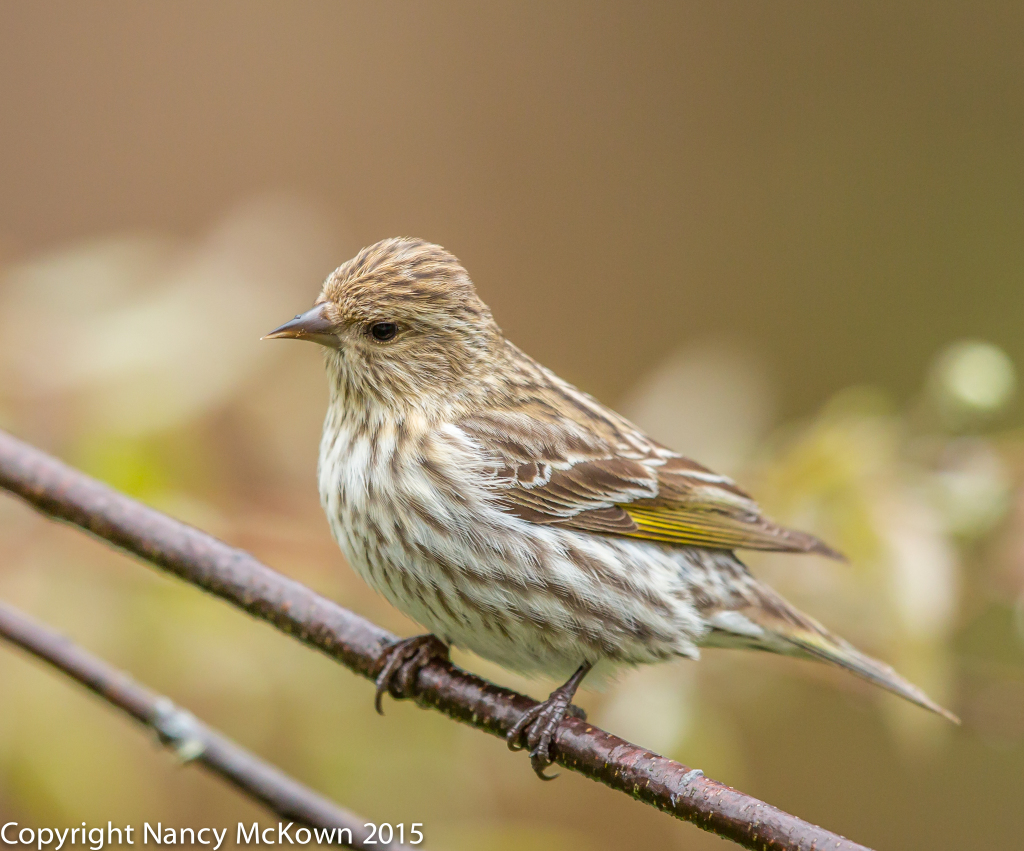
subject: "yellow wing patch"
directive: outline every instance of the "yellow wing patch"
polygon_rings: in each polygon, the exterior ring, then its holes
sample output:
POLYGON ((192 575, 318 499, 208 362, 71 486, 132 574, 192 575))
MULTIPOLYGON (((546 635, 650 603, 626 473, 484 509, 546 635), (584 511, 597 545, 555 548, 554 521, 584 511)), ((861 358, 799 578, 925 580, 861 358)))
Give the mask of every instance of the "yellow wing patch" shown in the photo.
POLYGON ((680 506, 639 506, 635 504, 621 504, 622 508, 636 524, 636 531, 624 533, 628 536, 685 546, 697 546, 720 549, 748 549, 797 552, 815 552, 832 557, 843 558, 812 535, 780 527, 760 515, 736 517, 720 511, 680 506))

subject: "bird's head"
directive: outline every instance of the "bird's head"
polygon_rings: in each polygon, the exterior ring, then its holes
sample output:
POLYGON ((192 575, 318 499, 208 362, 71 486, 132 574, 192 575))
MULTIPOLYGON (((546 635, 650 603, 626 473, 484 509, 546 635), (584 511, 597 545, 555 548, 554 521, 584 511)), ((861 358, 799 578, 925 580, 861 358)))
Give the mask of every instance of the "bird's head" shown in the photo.
POLYGON ((477 297, 471 280, 459 261, 442 247, 417 239, 392 237, 364 249, 329 275, 313 308, 272 331, 266 338, 291 338, 316 342, 326 348, 328 370, 336 385, 333 389, 351 403, 376 402, 391 406, 422 404, 463 393, 477 375, 485 375, 504 342, 487 306, 477 297))

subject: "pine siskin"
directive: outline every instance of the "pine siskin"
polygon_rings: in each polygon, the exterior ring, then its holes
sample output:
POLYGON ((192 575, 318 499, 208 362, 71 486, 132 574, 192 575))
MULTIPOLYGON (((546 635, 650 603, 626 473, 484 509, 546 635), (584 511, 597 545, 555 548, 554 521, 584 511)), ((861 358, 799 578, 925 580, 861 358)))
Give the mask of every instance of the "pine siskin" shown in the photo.
POLYGON ((419 240, 396 237, 364 249, 329 276, 314 307, 267 336, 310 340, 324 346, 331 394, 319 455, 319 491, 333 533, 352 567, 391 603, 431 632, 393 645, 377 680, 376 706, 385 691, 406 696, 420 667, 458 645, 515 671, 569 678, 508 734, 510 748, 526 744, 538 775, 551 762, 551 741, 580 683, 590 671, 697 656, 701 647, 747 648, 832 662, 950 720, 956 719, 889 667, 861 653, 753 578, 732 551, 744 549, 839 555, 811 535, 777 526, 737 484, 653 441, 635 426, 543 367, 506 340, 457 259, 442 248, 419 240))

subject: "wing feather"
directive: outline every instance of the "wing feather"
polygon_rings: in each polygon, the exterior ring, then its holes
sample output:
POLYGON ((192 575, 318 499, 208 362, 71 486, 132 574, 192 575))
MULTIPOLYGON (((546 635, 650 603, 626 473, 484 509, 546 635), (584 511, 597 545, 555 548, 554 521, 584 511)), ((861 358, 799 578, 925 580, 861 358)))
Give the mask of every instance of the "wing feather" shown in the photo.
POLYGON ((843 557, 810 534, 784 528, 763 515, 755 501, 732 481, 658 444, 629 423, 572 388, 576 396, 560 413, 549 405, 480 413, 462 420, 457 426, 480 447, 490 469, 490 484, 501 507, 521 518, 542 525, 556 525, 593 533, 631 537, 677 545, 731 550, 746 549, 817 553, 838 559, 843 557))

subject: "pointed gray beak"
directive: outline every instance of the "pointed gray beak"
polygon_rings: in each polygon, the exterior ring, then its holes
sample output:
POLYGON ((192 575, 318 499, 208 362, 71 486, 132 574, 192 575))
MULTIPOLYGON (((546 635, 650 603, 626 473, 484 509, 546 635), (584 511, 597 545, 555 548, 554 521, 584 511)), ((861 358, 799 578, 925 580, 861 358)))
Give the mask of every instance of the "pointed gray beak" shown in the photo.
POLYGON ((333 325, 325 315, 326 304, 320 304, 287 322, 266 335, 261 339, 269 339, 288 338, 311 341, 328 347, 337 348, 339 344, 339 339, 333 331, 333 325))

